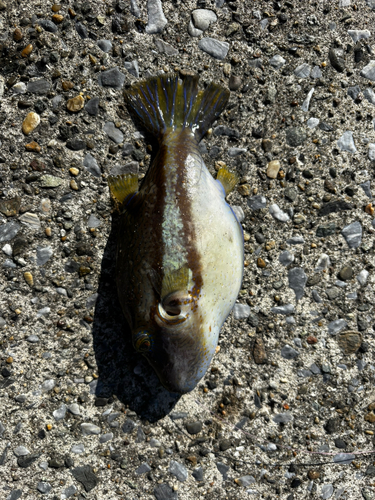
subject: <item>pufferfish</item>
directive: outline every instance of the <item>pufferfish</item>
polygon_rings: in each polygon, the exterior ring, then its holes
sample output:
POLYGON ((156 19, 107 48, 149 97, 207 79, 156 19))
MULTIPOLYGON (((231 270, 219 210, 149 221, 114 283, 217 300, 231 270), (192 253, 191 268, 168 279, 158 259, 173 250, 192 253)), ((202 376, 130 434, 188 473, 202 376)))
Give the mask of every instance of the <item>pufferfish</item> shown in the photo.
POLYGON ((158 141, 158 151, 139 188, 137 175, 129 173, 109 177, 108 181, 112 197, 120 212, 117 248, 116 277, 119 299, 125 316, 131 328, 134 348, 144 355, 155 371, 164 387, 171 392, 183 394, 193 390, 208 368, 216 350, 220 329, 235 303, 242 282, 244 249, 242 228, 225 197, 237 184, 237 176, 224 167, 219 169, 216 181, 206 167, 199 150, 199 142, 228 103, 229 91, 212 82, 204 91, 198 91, 198 75, 177 76, 165 75, 149 78, 136 84, 125 93, 125 99, 132 118, 158 141))

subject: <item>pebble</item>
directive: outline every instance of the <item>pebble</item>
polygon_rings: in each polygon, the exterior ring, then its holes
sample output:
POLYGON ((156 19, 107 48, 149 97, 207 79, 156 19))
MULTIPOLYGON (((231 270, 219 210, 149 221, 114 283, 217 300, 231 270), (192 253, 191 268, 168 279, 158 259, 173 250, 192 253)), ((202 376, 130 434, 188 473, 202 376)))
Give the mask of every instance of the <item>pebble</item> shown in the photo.
POLYGON ((100 226, 101 225, 101 221, 93 214, 91 214, 87 222, 87 226, 90 228, 96 228, 100 226))
POLYGON ((334 335, 335 335, 345 328, 347 327, 347 322, 343 319, 339 319, 333 321, 328 324, 328 330, 329 334, 334 335))
POLYGON ((87 113, 92 116, 97 116, 99 111, 99 97, 95 97, 88 100, 89 101, 85 104, 84 108, 87 113))
POLYGON ((150 466, 145 462, 144 461, 135 471, 135 473, 138 475, 144 474, 150 472, 152 470, 150 466))
POLYGON ((356 153, 357 151, 354 141, 353 137, 353 133, 350 131, 346 131, 338 140, 337 142, 338 148, 342 151, 350 152, 351 153, 356 153))
POLYGON ((345 354, 353 354, 358 351, 362 343, 362 336, 359 332, 353 331, 344 331, 337 334, 337 340, 338 344, 345 354))
POLYGON ((228 155, 231 157, 236 157, 241 155, 247 152, 247 150, 248 149, 244 148, 233 147, 228 149, 228 155))
POLYGON ((28 135, 36 129, 40 123, 40 117, 37 113, 33 112, 29 112, 23 122, 22 126, 22 130, 25 135, 28 135))
POLYGON ((155 38, 154 43, 159 53, 163 53, 167 55, 168 56, 174 56, 179 54, 178 50, 176 49, 170 44, 160 39, 156 39, 155 38))
POLYGON ((137 0, 130 0, 130 11, 136 18, 140 18, 141 14, 141 12, 137 2, 137 0))
POLYGON ((39 230, 41 227, 40 221, 37 215, 27 212, 25 213, 19 217, 19 221, 30 229, 35 230, 39 230))
POLYGON ((73 496, 74 496, 77 491, 77 488, 73 485, 68 486, 70 487, 65 488, 61 494, 61 500, 65 500, 73 496))
POLYGON ((51 258, 53 254, 53 250, 50 246, 46 247, 39 247, 38 245, 37 250, 37 265, 40 266, 44 265, 51 258))
POLYGON ((319 66, 314 66, 311 71, 310 77, 314 79, 318 79, 322 77, 322 72, 319 66))
POLYGON ((277 204, 271 204, 269 208, 269 212, 274 218, 275 219, 281 222, 286 222, 290 220, 290 219, 289 215, 285 212, 282 211, 277 204))
POLYGON ((83 444, 76 444, 71 447, 71 453, 80 454, 85 452, 85 449, 83 444))
POLYGON ((39 176, 40 187, 45 188, 54 188, 59 186, 63 183, 63 179, 60 178, 52 175, 47 174, 40 177, 39 176))
POLYGON ((118 90, 122 88, 124 84, 125 80, 125 76, 116 66, 114 68, 101 72, 98 77, 98 82, 100 86, 106 87, 110 87, 118 90))
POLYGON ((184 465, 172 460, 169 467, 169 472, 173 475, 181 482, 187 481, 186 480, 188 476, 188 472, 185 466, 184 465))
POLYGON ((322 486, 321 491, 321 495, 320 495, 323 500, 327 500, 332 497, 334 489, 332 484, 326 484, 322 486))
POLYGON ((196 469, 192 472, 192 475, 196 481, 201 482, 204 480, 204 472, 202 467, 200 467, 196 469))
POLYGON ((109 441, 113 439, 114 434, 112 433, 105 433, 107 434, 102 434, 99 439, 100 444, 101 443, 104 443, 109 441))
POLYGON ((89 35, 88 34, 86 27, 80 22, 76 22, 75 25, 76 31, 82 40, 83 39, 87 39, 89 35))
POLYGON ((311 70, 311 66, 306 63, 303 63, 295 69, 294 73, 297 78, 307 78, 310 76, 311 70))
POLYGON ((301 236, 294 236, 292 237, 287 239, 286 242, 289 245, 293 245, 304 244, 305 242, 304 238, 301 236))
POLYGON ((240 486, 247 487, 256 482, 256 479, 253 477, 255 476, 247 475, 245 476, 243 476, 235 480, 236 483, 240 486))
POLYGON ((93 470, 91 466, 85 465, 71 470, 71 474, 73 475, 76 480, 82 483, 84 487, 86 492, 88 492, 95 488, 99 481, 93 470))
POLYGON ((56 33, 58 29, 56 25, 50 20, 46 19, 40 19, 39 21, 38 19, 38 24, 46 31, 52 33, 56 33))
POLYGON ((128 417, 122 426, 122 431, 126 434, 130 434, 135 429, 136 425, 134 421, 129 418, 128 417))
POLYGON ((267 356, 264 343, 262 339, 260 338, 256 338, 253 346, 252 353, 254 358, 254 362, 257 364, 262 364, 266 363, 267 359, 267 356))
POLYGON ((37 486, 37 490, 41 493, 43 494, 47 494, 51 491, 52 487, 50 483, 46 482, 38 482, 37 486))
POLYGON ((295 310, 295 308, 293 304, 284 304, 286 305, 276 306, 271 308, 271 312, 275 314, 279 314, 286 315, 293 314, 295 310))
POLYGON ((375 60, 371 60, 368 65, 365 66, 360 73, 360 75, 361 77, 366 78, 372 81, 375 81, 375 60))
POLYGON ((287 266, 291 264, 294 260, 295 258, 293 254, 288 251, 285 251, 281 253, 279 257, 279 261, 282 265, 287 266))
POLYGON ((267 177, 271 178, 272 179, 276 179, 281 166, 279 160, 274 160, 268 163, 266 173, 267 177))
POLYGON ((331 64, 334 69, 339 72, 344 72, 345 68, 345 63, 344 54, 342 49, 336 48, 331 47, 328 54, 331 64))
POLYGON ((177 492, 172 489, 167 483, 162 483, 164 484, 160 484, 154 488, 154 495, 156 499, 157 500, 178 500, 178 496, 177 492))
POLYGON ((351 248, 357 248, 360 246, 362 239, 362 226, 360 222, 356 221, 343 228, 342 232, 341 233, 345 239, 350 249, 351 248))
POLYGON ((211 10, 205 9, 197 9, 192 12, 192 17, 193 23, 195 28, 200 30, 203 32, 207 30, 211 25, 217 21, 217 17, 215 13, 211 10))
POLYGON ((101 39, 103 40, 98 40, 97 44, 100 49, 104 52, 107 53, 112 49, 112 44, 110 40, 105 40, 101 39))
POLYGON ((251 311, 250 307, 246 304, 235 304, 233 308, 233 315, 234 319, 239 320, 247 319, 249 316, 251 311))
POLYGON ((100 427, 90 423, 83 423, 79 426, 81 427, 81 431, 83 435, 99 435, 101 430, 100 427))
POLYGON ((244 221, 245 217, 244 211, 243 211, 242 207, 238 206, 231 206, 232 210, 234 213, 239 223, 241 223, 244 221))
POLYGON ((146 33, 150 34, 161 33, 164 29, 167 23, 167 20, 164 14, 161 0, 148 0, 147 6, 148 12, 148 23, 145 29, 146 33))
POLYGON ((282 56, 278 55, 274 55, 270 60, 269 63, 272 67, 276 69, 280 69, 286 62, 286 61, 282 56))
POLYGON ((76 403, 72 403, 72 404, 67 407, 69 408, 67 408, 70 413, 74 415, 80 415, 80 409, 78 404, 76 403))
POLYGON ((217 462, 216 464, 217 468, 221 474, 223 478, 223 480, 227 480, 228 478, 228 476, 227 475, 230 468, 230 467, 225 464, 221 462, 217 462))
POLYGON ((369 275, 369 273, 367 270, 363 269, 357 276, 357 279, 361 286, 365 286, 369 275))
POLYGON ((299 354, 295 349, 290 346, 286 344, 281 350, 281 356, 286 359, 289 360, 296 358, 299 354))
MULTIPOLYGON (((371 186, 370 180, 360 184, 360 188, 361 187, 368 198, 372 199, 371 186)), ((375 144, 373 144, 374 154, 374 160, 375 158, 375 144)))
POLYGON ((22 94, 26 93, 27 89, 26 85, 24 82, 20 82, 16 84, 11 88, 11 89, 13 93, 18 94, 22 94))
POLYGON ((294 290, 297 302, 303 297, 304 293, 304 289, 306 285, 307 280, 307 276, 302 268, 296 267, 288 271, 288 275, 289 287, 294 290))
POLYGON ((18 446, 14 451, 14 455, 17 457, 26 456, 26 455, 30 454, 30 452, 26 447, 22 446, 18 446))
POLYGON ((125 69, 132 75, 137 78, 139 78, 139 69, 138 62, 139 61, 135 60, 131 62, 125 62, 124 65, 125 69))
MULTIPOLYGON (((283 412, 285 413, 280 413, 274 416, 272 419, 275 423, 279 423, 285 424, 292 421, 293 419, 293 417, 291 413, 289 412, 283 412)), ((286 359, 290 359, 292 358, 288 358, 286 359)))
POLYGON ((208 38, 202 38, 198 43, 198 47, 203 51, 215 58, 221 60, 225 59, 229 50, 229 43, 220 41, 212 38, 206 37, 208 38))
POLYGON ((14 222, 11 222, 0 225, 0 243, 1 243, 12 240, 17 234, 20 229, 20 225, 14 222))
POLYGON ((356 100, 361 91, 360 87, 357 84, 356 86, 350 87, 348 88, 347 95, 351 97, 354 101, 356 100))
POLYGON ((363 93, 364 98, 372 104, 375 105, 375 95, 374 91, 370 88, 368 88, 364 90, 363 93))
POLYGON ((53 379, 49 379, 45 381, 44 381, 41 386, 42 392, 45 393, 51 391, 55 386, 55 380, 53 379))
MULTIPOLYGON (((313 88, 311 88, 307 95, 307 96, 303 103, 301 107, 302 111, 307 112, 309 109, 311 99, 315 89, 313 88)), ((313 117, 312 120, 314 120, 313 117)))
POLYGON ((106 122, 103 127, 103 131, 107 134, 109 138, 117 144, 119 144, 123 141, 124 137, 123 134, 120 129, 116 128, 114 123, 112 122, 106 122))
POLYGON ((369 143, 368 146, 368 158, 372 161, 374 161, 375 159, 375 143, 369 143))
POLYGON ((320 120, 318 118, 314 118, 312 117, 306 123, 309 128, 312 129, 319 125, 320 120))
POLYGON ((187 430, 189 434, 194 435, 199 433, 202 429, 202 422, 198 421, 193 422, 187 423, 186 424, 186 430, 187 430))
POLYGON ((67 408, 65 404, 63 404, 59 409, 54 411, 53 414, 54 419, 57 421, 63 420, 65 418, 66 414, 67 408))
POLYGON ((27 86, 27 90, 28 92, 41 95, 46 94, 50 91, 51 87, 51 85, 49 81, 44 79, 39 79, 37 80, 29 81, 27 86))
POLYGON ((77 112, 81 110, 84 106, 85 102, 83 97, 80 95, 77 96, 68 100, 67 103, 67 109, 71 112, 77 112))
POLYGON ((305 141, 307 137, 305 129, 302 127, 289 127, 286 131, 286 140, 288 145, 292 147, 297 147, 303 144, 305 141))
POLYGON ((203 34, 203 31, 200 30, 196 28, 195 27, 192 19, 190 19, 188 26, 188 34, 192 37, 197 37, 203 34))
POLYGON ((330 265, 330 259, 328 255, 323 253, 319 257, 315 268, 315 272, 319 272, 323 270, 328 268, 330 265))
POLYGON ((38 336, 36 335, 32 335, 28 336, 26 340, 31 343, 38 343, 40 340, 38 336))
POLYGON ((101 177, 101 171, 99 166, 95 158, 89 153, 87 153, 83 161, 83 165, 86 169, 91 174, 96 177, 101 177))

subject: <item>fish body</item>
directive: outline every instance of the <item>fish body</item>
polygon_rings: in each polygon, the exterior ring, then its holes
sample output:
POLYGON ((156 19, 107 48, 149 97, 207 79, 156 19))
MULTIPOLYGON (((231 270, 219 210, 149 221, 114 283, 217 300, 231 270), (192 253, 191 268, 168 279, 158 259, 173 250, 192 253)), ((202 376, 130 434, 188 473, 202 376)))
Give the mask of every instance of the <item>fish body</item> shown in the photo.
MULTIPOLYGON (((186 102, 189 97, 183 94, 183 88, 193 88, 191 80, 181 82, 170 77, 160 77, 153 81, 154 94, 143 99, 149 81, 139 84, 128 98, 129 108, 143 111, 141 119, 159 139, 159 150, 138 192, 128 193, 129 178, 120 180, 125 186, 126 196, 123 202, 117 250, 117 284, 120 301, 125 315, 131 327, 135 349, 143 353, 155 370, 164 386, 172 392, 183 393, 190 392, 204 375, 215 352, 221 327, 233 307, 242 282, 243 260, 243 239, 242 228, 230 206, 225 200, 226 190, 235 181, 235 177, 227 171, 221 173, 222 182, 213 179, 200 154, 198 144, 201 135, 221 110, 223 103, 212 112, 215 99, 208 110, 209 117, 199 115, 199 107, 185 124, 181 116, 186 118, 186 102), (175 108, 168 114, 162 101, 163 95, 173 94, 172 89, 177 94, 175 108), (162 110, 158 125, 150 125, 151 104, 156 102, 162 110), (181 105, 185 106, 185 114, 177 109, 181 105), (178 93, 183 96, 179 104, 178 93), (167 94, 163 90, 167 86, 167 94)), ((111 178, 110 184, 115 200, 121 198, 117 191, 119 179, 111 178)), ((196 91, 194 101, 204 101, 205 95, 196 91)), ((214 86, 219 95, 226 97, 224 89, 214 86)))

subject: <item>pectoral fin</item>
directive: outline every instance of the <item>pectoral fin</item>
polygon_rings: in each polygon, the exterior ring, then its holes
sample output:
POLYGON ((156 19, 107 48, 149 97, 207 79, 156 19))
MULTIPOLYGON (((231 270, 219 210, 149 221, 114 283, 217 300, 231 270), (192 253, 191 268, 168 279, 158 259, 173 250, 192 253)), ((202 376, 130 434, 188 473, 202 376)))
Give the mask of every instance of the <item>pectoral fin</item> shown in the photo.
POLYGON ((110 190, 111 196, 115 202, 118 207, 124 206, 127 199, 128 199, 138 191, 138 178, 136 174, 127 173, 116 176, 108 176, 108 183, 110 190))
POLYGON ((190 272, 189 268, 186 266, 184 266, 179 269, 165 272, 162 283, 161 297, 164 298, 173 292, 180 291, 187 291, 189 286, 190 272))
POLYGON ((222 185, 225 191, 225 195, 227 196, 233 189, 238 182, 239 178, 237 174, 229 171, 227 167, 226 166, 220 168, 217 175, 217 179, 222 185))

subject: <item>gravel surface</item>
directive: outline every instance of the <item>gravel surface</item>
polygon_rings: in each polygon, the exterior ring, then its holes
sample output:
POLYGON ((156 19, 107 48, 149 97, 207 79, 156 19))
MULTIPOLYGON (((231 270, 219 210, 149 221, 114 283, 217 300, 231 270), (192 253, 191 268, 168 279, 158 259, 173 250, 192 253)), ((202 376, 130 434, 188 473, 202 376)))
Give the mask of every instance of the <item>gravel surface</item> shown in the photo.
POLYGON ((375 414, 374 306, 375 162, 375 0, 280 1, 144 0, 92 2, 64 0, 60 6, 51 2, 0 0, 0 346, 0 499, 197 499, 370 499, 375 497, 375 454, 358 453, 374 450, 375 414), (140 77, 183 70, 199 72, 201 84, 218 81, 232 90, 228 107, 201 144, 203 158, 213 175, 223 161, 242 178, 229 200, 244 227, 245 265, 243 284, 236 306, 221 331, 218 351, 204 379, 193 392, 179 398, 164 390, 147 362, 134 352, 115 291, 114 260, 117 220, 112 211, 106 179, 110 172, 124 166, 143 177, 151 159, 152 149, 130 119, 121 93, 140 77))

